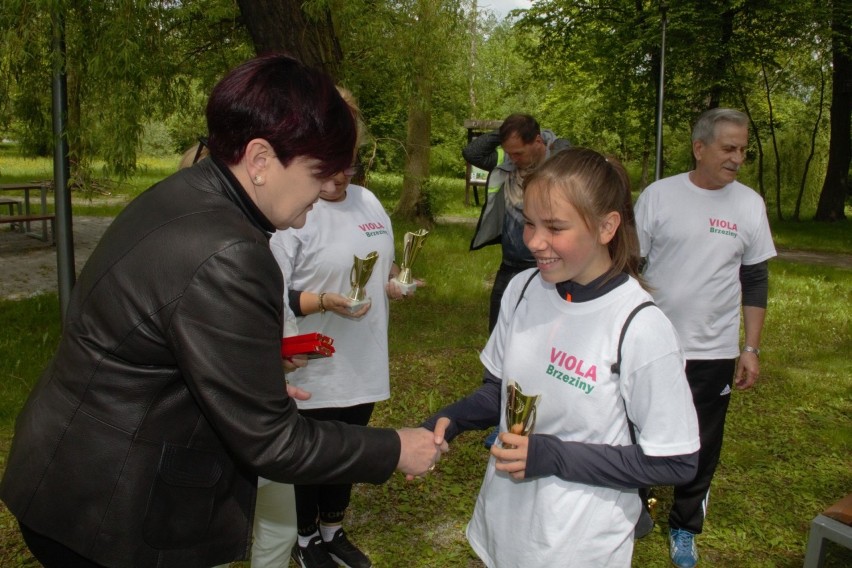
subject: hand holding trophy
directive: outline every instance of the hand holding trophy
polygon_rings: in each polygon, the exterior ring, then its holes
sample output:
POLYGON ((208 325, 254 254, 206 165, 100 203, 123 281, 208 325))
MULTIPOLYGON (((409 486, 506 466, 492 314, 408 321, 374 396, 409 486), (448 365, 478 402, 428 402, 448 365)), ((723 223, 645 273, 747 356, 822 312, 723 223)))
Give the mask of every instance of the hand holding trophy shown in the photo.
POLYGON ((422 247, 429 233, 430 232, 420 228, 417 232, 408 232, 404 235, 402 260, 400 266, 400 274, 391 280, 398 285, 403 295, 413 294, 417 286, 412 274, 411 267, 418 253, 422 247))
POLYGON ((347 296, 351 303, 348 309, 351 314, 357 312, 366 305, 371 304, 371 299, 366 296, 365 286, 369 280, 378 257, 378 252, 372 250, 365 258, 361 258, 356 255, 354 257, 353 267, 350 272, 350 278, 351 288, 347 296))
MULTIPOLYGON (((506 386, 506 426, 509 432, 519 435, 528 436, 533 433, 536 419, 537 406, 541 398, 541 395, 527 395, 523 394, 520 385, 511 379, 506 386)), ((503 444, 503 447, 507 449, 513 449, 513 445, 503 444)))

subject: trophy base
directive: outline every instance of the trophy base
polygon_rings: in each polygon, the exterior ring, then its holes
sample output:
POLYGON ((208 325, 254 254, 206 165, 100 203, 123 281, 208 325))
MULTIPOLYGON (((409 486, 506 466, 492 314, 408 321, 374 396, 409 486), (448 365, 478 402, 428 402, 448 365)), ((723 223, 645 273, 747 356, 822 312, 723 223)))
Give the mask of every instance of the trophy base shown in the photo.
POLYGON ((367 298, 358 301, 350 300, 351 302, 347 309, 350 314, 358 313, 363 307, 371 305, 371 298, 367 298))
POLYGON ((401 283, 397 278, 393 278, 392 280, 400 289, 403 295, 407 296, 412 294, 416 291, 417 287, 416 281, 409 284, 401 283))

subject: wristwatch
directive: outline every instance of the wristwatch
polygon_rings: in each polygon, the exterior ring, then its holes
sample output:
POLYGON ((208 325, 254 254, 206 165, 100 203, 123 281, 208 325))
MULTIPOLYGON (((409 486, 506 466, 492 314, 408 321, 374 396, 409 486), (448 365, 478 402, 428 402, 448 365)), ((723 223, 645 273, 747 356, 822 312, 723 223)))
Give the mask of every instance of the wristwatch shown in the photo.
POLYGON ((749 352, 754 354, 759 357, 760 353, 760 349, 752 347, 748 345, 747 345, 743 347, 742 352, 749 352))

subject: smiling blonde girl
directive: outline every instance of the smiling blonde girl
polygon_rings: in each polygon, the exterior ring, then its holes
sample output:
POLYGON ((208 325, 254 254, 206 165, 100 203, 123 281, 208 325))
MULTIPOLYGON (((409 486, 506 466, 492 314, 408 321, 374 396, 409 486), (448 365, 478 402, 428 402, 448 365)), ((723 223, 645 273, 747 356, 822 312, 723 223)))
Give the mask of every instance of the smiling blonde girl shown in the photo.
POLYGON ((466 537, 488 567, 600 566, 604 567, 631 566, 634 528, 642 506, 636 489, 694 476, 699 445, 696 416, 684 372, 684 358, 670 321, 653 304, 641 307, 628 324, 630 313, 651 300, 638 275, 638 248, 628 179, 621 165, 589 149, 571 148, 552 156, 526 181, 524 199, 525 241, 538 266, 514 277, 504 296, 498 323, 480 356, 486 372, 482 388, 440 411, 423 425, 447 441, 465 430, 489 428, 500 421, 500 445, 495 443, 466 537), (519 384, 525 394, 540 395, 534 434, 525 437, 508 432, 501 396, 510 380, 519 384))

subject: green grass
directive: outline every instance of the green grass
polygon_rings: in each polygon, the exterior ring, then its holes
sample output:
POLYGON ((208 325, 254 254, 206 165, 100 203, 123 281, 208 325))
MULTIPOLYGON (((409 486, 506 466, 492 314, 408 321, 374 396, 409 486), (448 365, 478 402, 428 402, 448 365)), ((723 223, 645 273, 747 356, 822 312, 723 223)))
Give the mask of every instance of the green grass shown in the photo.
MULTIPOLYGON (((132 199, 147 188, 163 179, 175 171, 180 156, 166 157, 143 157, 138 160, 136 173, 131 179, 121 180, 105 176, 98 176, 84 188, 72 191, 71 198, 73 215, 98 216, 115 216, 132 199)), ((26 158, 18 155, 16 146, 5 143, 0 145, 0 183, 27 183, 53 180, 52 158, 26 158)), ((96 162, 92 167, 96 173, 102 171, 103 162, 96 162)), ((7 196, 22 196, 23 192, 3 192, 7 196)), ((53 195, 50 194, 48 209, 53 212, 53 195)))
MULTIPOLYGON (((476 218, 481 208, 475 205, 472 190, 469 205, 465 205, 464 200, 465 184, 463 178, 437 178, 429 181, 426 189, 429 194, 429 204, 434 217, 446 216, 476 218)), ((402 176, 398 174, 379 173, 371 172, 364 185, 373 191, 388 210, 392 210, 399 198, 402 186, 402 176)), ((480 199, 484 199, 484 189, 479 189, 480 199)))
POLYGON ((852 254, 852 213, 852 209, 847 205, 846 210, 847 220, 842 222, 828 223, 818 223, 812 220, 794 221, 771 221, 771 228, 776 247, 780 248, 824 252, 852 254))

